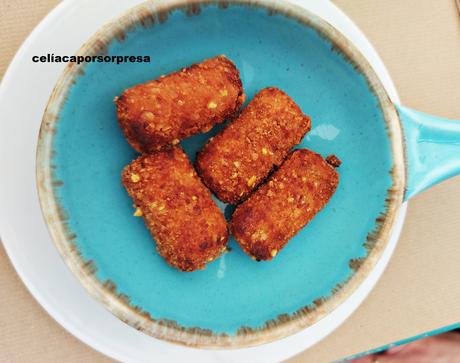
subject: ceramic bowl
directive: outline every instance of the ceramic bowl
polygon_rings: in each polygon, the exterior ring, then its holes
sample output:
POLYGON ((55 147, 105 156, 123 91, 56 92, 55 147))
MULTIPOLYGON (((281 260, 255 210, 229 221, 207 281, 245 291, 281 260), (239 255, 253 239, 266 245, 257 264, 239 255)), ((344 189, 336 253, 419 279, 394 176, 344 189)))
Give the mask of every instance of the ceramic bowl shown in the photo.
MULTIPOLYGON (((37 177, 41 206, 53 240, 68 265, 88 291, 122 321, 154 337, 195 347, 218 348, 247 347, 280 339, 306 328, 331 312, 356 289, 370 273, 380 256, 394 227, 396 216, 404 200, 460 170, 460 159, 454 151, 460 139, 459 123, 428 116, 392 103, 376 74, 365 59, 346 38, 325 21, 303 9, 283 2, 267 0, 209 1, 159 0, 141 5, 108 24, 83 45, 76 55, 149 55, 151 63, 92 63, 70 64, 57 82, 43 117, 37 152, 37 177), (287 245, 274 261, 257 263, 246 256, 232 238, 229 243, 231 250, 201 271, 182 273, 167 265, 155 250, 155 246, 141 219, 132 216, 132 203, 120 183, 120 171, 137 156, 127 143, 118 127, 113 99, 124 89, 218 54, 224 54, 235 62, 241 73, 244 88, 249 100, 261 87, 276 86, 287 92, 312 119, 313 129, 299 144, 324 155, 337 154, 342 161, 339 189, 324 210, 287 245)), ((192 160, 209 137, 219 131, 217 126, 211 132, 184 140, 181 144, 192 160)), ((227 206, 219 202, 221 208, 228 211, 227 206)))

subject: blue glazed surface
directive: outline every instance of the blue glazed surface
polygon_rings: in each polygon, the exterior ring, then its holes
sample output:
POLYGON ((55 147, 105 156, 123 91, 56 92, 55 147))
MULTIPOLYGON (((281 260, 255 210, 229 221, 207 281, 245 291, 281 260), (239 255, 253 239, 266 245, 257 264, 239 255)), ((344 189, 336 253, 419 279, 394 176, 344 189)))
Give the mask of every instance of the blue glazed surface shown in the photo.
MULTIPOLYGON (((115 41, 109 46, 109 55, 151 55, 151 64, 136 63, 130 64, 91 63, 86 66, 84 75, 78 77, 60 113, 54 143, 55 178, 64 182, 56 191, 63 208, 69 216, 69 227, 77 236, 74 242, 85 260, 92 260, 97 268, 96 277, 102 281, 113 280, 118 292, 128 296, 132 304, 151 314, 152 318, 173 320, 183 327, 198 327, 218 333, 234 334, 242 326, 256 328, 281 314, 290 314, 322 297, 327 298, 339 284, 344 283, 354 272, 349 266, 349 260, 366 256, 367 251, 364 245, 367 235, 375 229, 377 217, 385 211, 385 199, 391 180, 392 157, 383 116, 363 76, 316 31, 282 15, 268 15, 266 10, 235 5, 223 10, 214 6, 204 7, 198 16, 189 16, 179 10, 173 12, 165 23, 148 28, 140 27, 129 33, 123 42, 115 41), (118 127, 113 99, 127 87, 146 81, 218 54, 224 54, 234 61, 241 72, 244 88, 249 100, 262 87, 275 86, 287 92, 312 119, 313 129, 300 144, 324 155, 335 154, 342 160, 339 188, 327 207, 305 228, 300 232, 272 262, 255 262, 243 253, 232 238, 229 243, 232 250, 203 270, 192 273, 181 273, 168 266, 155 251, 154 244, 141 219, 133 217, 132 203, 120 183, 120 173, 124 166, 137 156, 127 143, 118 127)), ((203 134, 181 142, 191 158, 207 139, 203 134)))
POLYGON ((460 173, 460 122, 441 118, 416 111, 402 106, 398 106, 399 115, 403 125, 408 169, 408 179, 405 196, 406 200, 421 192, 435 184, 460 173))

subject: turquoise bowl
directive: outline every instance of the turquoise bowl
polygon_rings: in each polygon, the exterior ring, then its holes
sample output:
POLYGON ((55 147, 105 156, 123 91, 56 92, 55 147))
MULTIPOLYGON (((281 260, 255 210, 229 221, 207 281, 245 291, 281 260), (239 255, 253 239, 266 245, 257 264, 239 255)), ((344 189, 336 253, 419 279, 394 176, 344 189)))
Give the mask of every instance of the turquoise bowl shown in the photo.
MULTIPOLYGON (((300 8, 279 2, 243 0, 228 2, 174 0, 145 3, 104 27, 81 48, 77 55, 149 55, 151 63, 100 63, 70 64, 58 82, 46 109, 40 133, 37 160, 37 175, 42 208, 54 242, 69 266, 89 292, 117 316, 131 326, 155 337, 196 347, 241 347, 270 342, 306 328, 328 314, 349 296, 371 271, 387 242, 400 207, 404 200, 446 177, 458 172, 460 159, 452 153, 452 133, 458 131, 458 124, 430 117, 392 104, 378 78, 363 56, 336 30, 324 21, 300 8), (201 271, 182 273, 167 265, 155 250, 155 244, 140 218, 133 217, 132 202, 121 185, 120 171, 137 156, 124 138, 118 126, 113 99, 127 88, 223 53, 238 65, 248 100, 261 88, 275 86, 287 92, 312 119, 312 130, 299 145, 325 155, 336 154, 342 161, 339 188, 329 203, 287 246, 272 262, 255 262, 243 253, 232 238, 229 243, 231 250, 201 271)), ((207 140, 222 127, 216 127, 207 134, 191 137, 181 143, 191 160, 207 140)), ((228 217, 232 207, 217 202, 228 217)))

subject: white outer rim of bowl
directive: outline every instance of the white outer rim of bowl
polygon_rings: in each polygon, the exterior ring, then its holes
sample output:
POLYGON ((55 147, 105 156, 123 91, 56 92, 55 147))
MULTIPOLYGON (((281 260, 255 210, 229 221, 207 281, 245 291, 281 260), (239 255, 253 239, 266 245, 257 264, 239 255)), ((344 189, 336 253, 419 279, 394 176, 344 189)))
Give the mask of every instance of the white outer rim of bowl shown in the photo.
MULTIPOLYGON (((385 269, 397 243, 405 218, 407 203, 403 203, 391 238, 375 268, 353 294, 333 312, 307 329, 284 339, 271 343, 251 348, 216 351, 181 347, 148 337, 157 348, 160 355, 167 354, 169 361, 177 361, 180 356, 205 361, 277 361, 286 359, 304 350, 329 334, 351 315, 371 291, 385 269), (310 339, 305 338, 305 333, 309 333, 310 339)), ((127 347, 115 347, 106 340, 89 336, 84 322, 69 316, 69 312, 61 308, 58 301, 53 301, 53 296, 46 296, 40 289, 40 276, 33 275, 31 270, 27 267, 28 258, 36 256, 30 252, 26 257, 17 243, 20 237, 18 232, 26 221, 22 220, 22 226, 18 224, 20 217, 8 224, 7 219, 13 212, 20 215, 20 211, 14 209, 17 200, 21 200, 21 188, 0 188, 0 196, 8 201, 0 206, 0 232, 6 252, 18 274, 32 295, 53 318, 68 331, 82 341, 104 354, 120 361, 150 361, 152 356, 134 356, 127 347), (16 224, 17 232, 12 226, 16 224)), ((26 54, 31 51, 38 40, 42 41, 47 30, 59 31, 66 17, 72 17, 71 12, 91 4, 94 13, 107 10, 108 0, 99 0, 98 11, 94 11, 94 3, 90 0, 64 0, 36 27, 20 48, 7 70, 0 87, 0 106, 7 105, 10 91, 13 87, 13 83, 32 81, 20 75, 28 65, 26 54)), ((399 103, 399 97, 387 70, 369 41, 350 19, 329 1, 319 3, 314 0, 290 0, 291 3, 303 6, 322 17, 327 14, 326 20, 337 28, 350 39, 369 61, 379 76, 393 102, 399 103)), ((115 6, 111 3, 111 16, 105 14, 105 19, 92 19, 92 25, 81 38, 86 39, 98 28, 110 19, 142 1, 138 0, 129 0, 115 6)), ((4 170, 11 170, 11 157, 6 145, 11 146, 14 136, 6 139, 7 132, 1 132, 0 137, 6 138, 0 144, 0 167, 4 170)), ((47 247, 54 249, 40 212, 37 196, 36 202, 39 214, 34 207, 34 223, 40 223, 46 234, 47 247)), ((24 153, 14 154, 19 159, 33 165, 32 175, 35 171, 35 141, 32 146, 33 150, 32 158, 24 153)), ((66 275, 70 273, 58 254, 54 251, 61 263, 57 262, 56 270, 66 275)), ((52 68, 54 79, 52 83, 59 77, 63 67, 52 68)), ((96 315, 108 313, 101 305, 96 308, 92 307, 96 315)), ((13 171, 12 179, 21 178, 22 174, 19 167, 13 171)), ((12 116, 5 112, 0 111, 0 119, 5 120, 12 116)), ((131 330, 126 334, 142 334, 127 326, 122 328, 131 330)), ((35 177, 30 181, 25 186, 35 188, 35 177)), ((90 305, 98 304, 86 295, 90 305)), ((44 102, 40 114, 46 104, 48 97, 46 93, 44 102)), ((80 47, 81 42, 74 47, 73 53, 80 47)), ((36 190, 29 190, 29 194, 36 195, 36 190)), ((38 132, 39 118, 34 126, 38 132)), ((7 182, 1 186, 16 186, 7 182)), ((79 284, 72 274, 70 278, 79 284)), ((82 294, 88 295, 81 286, 82 294)), ((4 122, 0 127, 7 129, 4 122)), ((40 102, 34 105, 38 108, 40 102)), ((1 106, 0 110, 7 109, 1 106)))

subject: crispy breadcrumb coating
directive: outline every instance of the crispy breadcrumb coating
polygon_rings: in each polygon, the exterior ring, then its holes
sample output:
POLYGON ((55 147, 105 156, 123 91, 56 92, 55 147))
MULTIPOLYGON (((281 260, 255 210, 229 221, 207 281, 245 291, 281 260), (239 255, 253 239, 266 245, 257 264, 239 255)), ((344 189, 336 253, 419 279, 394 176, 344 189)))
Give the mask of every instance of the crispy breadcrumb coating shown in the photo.
POLYGON ((228 232, 225 218, 211 198, 211 194, 202 183, 186 155, 181 148, 177 146, 167 150, 141 156, 126 166, 122 173, 122 182, 135 204, 136 208, 134 215, 143 217, 146 225, 156 242, 158 252, 164 257, 169 264, 183 271, 192 271, 204 268, 206 263, 213 261, 224 251, 228 238, 228 232))
MULTIPOLYGON (((299 232, 327 203, 336 190, 339 180, 337 171, 317 153, 304 149, 300 149, 292 152, 279 169, 253 194, 244 202, 237 207, 232 217, 231 224, 231 231, 234 237, 245 252, 256 260, 270 260, 275 257, 291 238, 299 232)), ((341 163, 334 155, 333 159, 334 164, 341 163)))
POLYGON ((264 181, 271 171, 282 163, 291 148, 300 142, 303 137, 311 128, 310 118, 304 115, 300 109, 290 97, 277 88, 267 88, 260 91, 242 112, 240 116, 221 132, 209 141, 201 151, 197 154, 196 165, 197 170, 204 182, 216 195, 219 199, 225 202, 235 204, 247 198, 254 189, 264 181))
POLYGON ((182 139, 200 132, 207 132, 215 125, 223 122, 237 113, 244 102, 245 98, 238 70, 232 62, 224 56, 218 56, 193 65, 171 74, 149 82, 135 86, 124 91, 120 97, 115 98, 119 123, 129 143, 139 152, 153 152, 177 143, 182 139))

